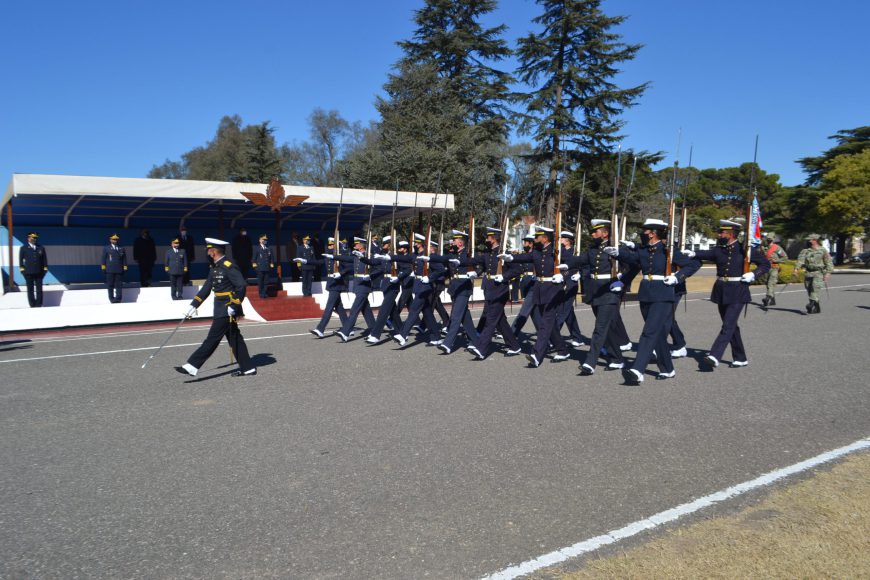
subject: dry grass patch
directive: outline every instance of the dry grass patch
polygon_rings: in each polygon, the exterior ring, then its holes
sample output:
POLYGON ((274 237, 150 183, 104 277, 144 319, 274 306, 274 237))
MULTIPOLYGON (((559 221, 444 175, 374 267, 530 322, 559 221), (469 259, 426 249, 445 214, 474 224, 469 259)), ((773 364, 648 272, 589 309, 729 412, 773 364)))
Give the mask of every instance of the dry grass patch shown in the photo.
POLYGON ((582 571, 570 573, 552 569, 542 572, 541 577, 575 580, 596 578, 870 578, 870 452, 848 457, 830 470, 822 469, 809 479, 772 492, 756 505, 732 516, 718 518, 675 529, 664 536, 618 556, 589 560, 582 571))

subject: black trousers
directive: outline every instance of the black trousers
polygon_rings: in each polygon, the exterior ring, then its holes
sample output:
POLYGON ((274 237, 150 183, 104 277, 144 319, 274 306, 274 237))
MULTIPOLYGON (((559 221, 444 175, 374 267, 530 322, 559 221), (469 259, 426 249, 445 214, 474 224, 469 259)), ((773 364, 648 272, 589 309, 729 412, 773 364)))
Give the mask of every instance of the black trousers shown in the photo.
POLYGON ((258 290, 260 298, 267 298, 267 292, 266 287, 268 282, 269 272, 267 271, 260 271, 258 268, 257 272, 257 276, 258 290))
POLYGON ((469 344, 473 344, 477 337, 477 331, 468 309, 468 304, 472 294, 463 292, 452 298, 452 307, 446 336, 443 341, 443 344, 452 350, 454 342, 459 333, 460 328, 464 328, 466 333, 469 338, 469 344))
MULTIPOLYGON (((433 292, 431 300, 432 300, 433 311, 438 313, 441 319, 442 326, 448 326, 450 321, 450 316, 442 302, 441 297, 442 292, 445 290, 445 283, 441 283, 433 285, 433 292)), ((433 333, 437 329, 432 329, 433 333)))
POLYGON ((341 330, 346 336, 352 331, 360 313, 362 312, 367 328, 370 329, 375 325, 375 318, 369 303, 370 288, 364 287, 366 289, 361 289, 354 292, 354 301, 341 330))
POLYGON ((584 363, 595 369, 601 346, 605 346, 612 362, 620 363, 624 362, 619 346, 626 343, 620 343, 615 323, 616 320, 621 320, 618 303, 614 304, 591 305, 595 318, 595 325, 590 343, 589 351, 584 363))
POLYGON ((415 295, 409 309, 409 313, 401 330, 400 335, 407 339, 413 327, 416 323, 421 314, 430 336, 430 340, 434 340, 439 336, 438 332, 439 326, 435 319, 433 309, 433 302, 431 292, 415 295))
POLYGON ((613 322, 613 328, 618 344, 623 345, 627 344, 631 342, 624 324, 624 322, 621 316, 621 311, 617 312, 615 320, 613 322))
POLYGON ((154 262, 139 262, 139 268, 140 286, 145 287, 149 286, 152 280, 152 273, 154 262))
POLYGON ((639 341, 635 360, 631 368, 640 372, 644 373, 653 351, 656 350, 656 359, 659 372, 672 372, 674 367, 667 342, 667 338, 673 313, 674 302, 641 302, 640 307, 644 322, 643 330, 639 341))
POLYGON ((388 320, 392 322, 394 328, 399 329, 402 323, 398 316, 398 312, 396 308, 396 299, 399 293, 400 287, 396 282, 395 284, 389 284, 383 292, 383 300, 374 324, 369 329, 369 335, 379 339, 382 332, 388 320))
POLYGON ((302 270, 301 272, 302 290, 303 296, 312 296, 312 284, 314 276, 314 270, 302 270))
POLYGON ((117 303, 122 301, 123 286, 122 282, 123 274, 119 273, 106 273, 106 281, 109 299, 113 303, 117 303))
POLYGON ((343 326, 347 319, 347 313, 344 308, 341 298, 342 292, 333 290, 329 290, 328 296, 324 312, 321 319, 316 328, 323 333, 334 311, 338 314, 340 322, 343 326))
POLYGON ((561 302, 561 291, 553 301, 545 304, 541 304, 536 301, 535 310, 541 323, 537 326, 537 332, 536 341, 533 348, 533 352, 536 356, 539 362, 542 362, 551 343, 559 355, 567 355, 568 353, 565 342, 561 335, 557 326, 557 318, 558 312, 561 302))
POLYGON ((170 283, 171 295, 173 300, 181 300, 183 297, 183 275, 170 275, 170 283))
MULTIPOLYGON (((413 298, 412 288, 408 287, 402 287, 401 292, 397 300, 396 307, 396 312, 398 317, 400 318, 402 310, 406 308, 410 310, 410 305, 413 298)), ((401 323, 396 326, 397 329, 401 327, 401 323)))
POLYGON ((515 319, 512 327, 514 335, 518 337, 530 315, 536 328, 538 328, 540 324, 535 306, 535 291, 536 286, 534 286, 526 295, 518 316, 515 319))
POLYGON ((718 360, 721 360, 727 346, 731 344, 732 356, 734 361, 746 361, 747 357, 742 340, 740 330, 738 323, 740 315, 746 305, 742 303, 735 303, 733 304, 718 304, 718 309, 722 322, 722 327, 711 348, 710 355, 714 357, 718 360))
POLYGON ((230 317, 222 317, 214 319, 207 335, 203 343, 189 358, 187 363, 199 369, 218 347, 222 338, 226 337, 233 354, 238 362, 240 370, 244 372, 253 368, 251 360, 244 340, 234 318, 230 317))
POLYGON ((557 328, 560 332, 562 326, 566 325, 571 339, 578 341, 582 341, 583 339, 574 309, 576 297, 576 289, 572 289, 565 292, 557 315, 557 328))
POLYGON ((674 314, 671 327, 669 334, 672 342, 671 350, 678 350, 686 346, 686 341, 683 333, 677 322, 675 315, 677 307, 683 296, 681 295, 677 295, 677 302, 674 303, 674 314))
POLYGON ((507 295, 496 301, 485 300, 483 311, 479 322, 482 322, 482 328, 474 344, 485 358, 490 355, 493 348, 493 338, 496 331, 501 333, 507 346, 512 350, 517 350, 521 348, 520 344, 513 332, 504 311, 508 297, 507 295))
POLYGON ((24 274, 27 288, 29 307, 41 307, 43 304, 43 283, 44 273, 40 274, 24 274))

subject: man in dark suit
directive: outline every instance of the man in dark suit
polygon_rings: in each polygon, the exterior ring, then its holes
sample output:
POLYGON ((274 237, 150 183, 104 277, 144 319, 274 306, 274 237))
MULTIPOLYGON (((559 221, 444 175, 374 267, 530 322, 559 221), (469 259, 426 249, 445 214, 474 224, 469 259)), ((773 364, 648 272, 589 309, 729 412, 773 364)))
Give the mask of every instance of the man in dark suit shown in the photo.
POLYGON ((188 270, 184 276, 184 285, 191 285, 190 271, 195 258, 195 244, 193 238, 189 234, 186 227, 182 226, 180 230, 178 238, 180 241, 180 246, 187 253, 188 270))
POLYGON ((140 287, 149 287, 152 279, 152 271, 157 255, 155 242, 150 236, 149 229, 142 229, 138 238, 134 241, 133 250, 133 256, 139 267, 140 287))
POLYGON ((101 261, 101 268, 106 276, 106 282, 110 303, 119 303, 122 301, 123 285, 123 275, 128 268, 125 248, 119 245, 119 237, 116 233, 109 237, 109 243, 103 249, 101 261))
POLYGON ((253 251, 252 242, 245 228, 241 228, 238 235, 233 238, 231 245, 233 259, 237 265, 243 277, 247 279, 251 269, 253 251))
POLYGON ((43 307, 43 277, 48 270, 46 250, 38 242, 38 233, 32 232, 27 235, 27 243, 21 246, 19 254, 19 268, 25 279, 28 293, 28 300, 30 307, 43 307))

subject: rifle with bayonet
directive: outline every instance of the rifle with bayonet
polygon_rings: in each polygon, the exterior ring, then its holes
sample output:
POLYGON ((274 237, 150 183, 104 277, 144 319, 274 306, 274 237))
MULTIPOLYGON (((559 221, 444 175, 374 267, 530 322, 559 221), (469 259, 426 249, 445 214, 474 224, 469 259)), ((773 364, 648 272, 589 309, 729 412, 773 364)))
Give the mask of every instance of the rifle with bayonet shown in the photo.
MULTIPOLYGON (((372 225, 373 213, 375 205, 376 197, 376 189, 373 193, 373 198, 370 210, 367 229, 367 234, 366 249, 365 253, 367 258, 370 258, 372 254, 372 239, 373 241, 372 225)), ((365 272, 367 275, 370 271, 370 266, 366 263, 365 272)))
MULTIPOLYGON (((503 219, 501 220, 502 232, 499 247, 499 254, 503 255, 507 253, 507 244, 509 221, 509 201, 508 184, 505 184, 503 215, 503 219)), ((503 276, 503 258, 499 258, 496 267, 496 275, 503 276)))
POLYGON ((668 220, 665 240, 663 241, 666 254, 666 268, 665 275, 670 277, 673 273, 674 231, 676 216, 676 200, 679 165, 679 153, 681 138, 681 128, 678 134, 678 140, 676 156, 674 164, 672 187, 669 203, 668 214, 668 220))
MULTIPOLYGON (((618 151, 617 169, 612 199, 611 230, 609 239, 610 245, 618 250, 618 236, 614 234, 618 227, 617 202, 621 172, 621 144, 618 151)), ((615 281, 619 273, 619 265, 618 261, 615 257, 611 261, 611 279, 615 281)))
POLYGON ((340 273, 339 262, 337 258, 340 252, 340 238, 339 227, 341 211, 343 203, 343 193, 344 187, 342 183, 341 187, 340 202, 337 211, 335 223, 334 236, 333 261, 333 273, 337 274, 340 273))
MULTIPOLYGON (((746 214, 744 244, 744 262, 743 271, 744 275, 750 272, 751 256, 751 238, 750 240, 752 225, 752 198, 755 187, 755 177, 757 156, 758 144, 758 135, 756 136, 753 162, 750 175, 750 185, 747 196, 746 203, 746 214)), ((744 309, 744 318, 748 313, 748 302, 744 309)))
MULTIPOLYGON (((690 172, 692 164, 693 146, 690 144, 690 150, 688 166, 689 171, 686 176, 681 203, 680 228, 679 241, 679 250, 683 252, 686 248, 687 226, 687 202, 690 172)), ((687 312, 688 300, 684 300, 684 312, 687 312)))
POLYGON ((561 270, 559 268, 560 260, 560 256, 562 248, 560 243, 558 243, 561 230, 562 218, 562 210, 563 188, 566 175, 564 167, 562 177, 560 183, 555 215, 554 232, 553 234, 554 238, 554 268, 553 275, 561 274, 561 270))
MULTIPOLYGON (((425 243, 426 244, 422 255, 428 256, 431 252, 432 232, 432 219, 437 197, 437 193, 432 199, 431 206, 429 211, 427 229, 427 233, 425 243)), ((423 267, 423 276, 428 276, 430 271, 429 264, 429 260, 425 260, 423 267)))
POLYGON ((585 193, 586 172, 584 171, 582 178, 581 191, 579 200, 576 225, 575 238, 574 255, 579 255, 580 251, 580 246, 582 231, 582 210, 585 193))
MULTIPOLYGON (((396 189, 394 202, 392 212, 390 234, 391 252, 394 256, 398 254, 398 242, 395 224, 395 216, 398 202, 399 184, 398 177, 396 180, 396 189)), ((397 263, 394 259, 391 263, 391 267, 390 276, 393 278, 397 277, 397 263)))

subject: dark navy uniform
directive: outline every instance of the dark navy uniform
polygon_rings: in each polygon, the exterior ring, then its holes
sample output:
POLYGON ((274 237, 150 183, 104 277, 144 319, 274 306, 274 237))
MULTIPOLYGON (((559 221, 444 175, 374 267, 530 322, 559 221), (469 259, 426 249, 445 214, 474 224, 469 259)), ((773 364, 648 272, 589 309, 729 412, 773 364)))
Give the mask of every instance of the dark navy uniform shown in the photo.
POLYGON ((37 235, 33 234, 28 236, 28 242, 21 246, 19 253, 19 268, 25 279, 27 288, 29 307, 42 307, 43 303, 43 278, 48 269, 47 255, 44 247, 40 245, 35 240, 37 235))
MULTIPOLYGON (((407 267, 403 268, 396 267, 396 276, 392 275, 394 257, 387 256, 388 260, 382 259, 379 268, 382 272, 379 288, 382 292, 383 299, 373 326, 370 327, 368 342, 375 343, 380 341, 380 335, 389 320, 396 329, 401 327, 402 323, 396 307, 396 300, 399 294, 402 284, 407 277, 411 270, 407 267)), ((373 267, 370 272, 374 271, 373 267)))
MULTIPOLYGON (((667 261, 667 253, 663 242, 659 241, 652 245, 645 246, 632 250, 623 246, 619 250, 619 260, 631 266, 639 269, 642 276, 638 296, 641 312, 644 319, 644 326, 637 348, 635 360, 631 368, 643 375, 654 349, 660 374, 671 374, 674 370, 667 339, 677 298, 675 288, 664 283, 667 261)), ((679 267, 679 271, 674 273, 678 283, 696 272, 700 264, 679 253, 674 253, 672 263, 679 267)))
POLYGON ((432 277, 440 273, 442 282, 445 270, 443 268, 439 271, 431 267, 428 275, 424 275, 425 270, 424 261, 419 259, 423 254, 411 256, 395 256, 395 260, 399 263, 406 261, 413 263, 413 270, 409 276, 413 278, 413 295, 408 316, 398 335, 394 335, 395 339, 401 343, 406 340, 412 329, 422 315, 424 323, 429 333, 430 341, 438 338, 439 329, 434 316, 432 295, 434 291, 432 277))
POLYGON ((374 326, 375 320, 369 301, 369 297, 375 283, 379 286, 384 272, 383 267, 383 261, 379 260, 373 261, 363 255, 337 256, 338 261, 352 264, 353 274, 351 289, 354 294, 354 301, 346 319, 340 331, 343 340, 346 341, 354 327, 361 311, 368 330, 374 326), (372 272, 369 266, 374 266, 372 272))
POLYGON ((169 274, 170 282, 171 296, 173 300, 179 300, 183 299, 183 279, 188 270, 187 254, 183 249, 177 248, 170 248, 166 253, 164 263, 164 269, 169 274))
POLYGON ((127 268, 127 258, 125 248, 117 245, 118 237, 112 237, 113 242, 103 247, 101 262, 101 267, 106 275, 106 281, 109 299, 111 303, 120 303, 122 300, 123 288, 123 275, 127 268))
MULTIPOLYGON (((711 348, 710 355, 720 361, 727 345, 731 345, 733 360, 737 362, 747 362, 747 358, 738 324, 740 314, 746 304, 752 301, 748 283, 740 282, 743 273, 745 255, 742 245, 738 240, 723 247, 717 246, 710 250, 695 252, 695 259, 714 262, 717 268, 717 279, 711 292, 711 301, 717 305, 722 322, 722 327, 711 348)), ((761 276, 769 271, 770 264, 763 251, 751 247, 750 262, 756 264, 755 277, 761 276)))
POLYGON ((570 265, 568 260, 569 258, 573 258, 573 247, 567 249, 559 243, 560 259, 560 263, 569 264, 568 270, 563 269, 562 272, 565 279, 565 287, 564 292, 557 316, 556 327, 560 333, 563 325, 567 327, 571 341, 582 344, 584 341, 576 315, 575 310, 576 297, 579 290, 579 282, 572 279, 573 275, 579 273, 579 268, 570 265))
MULTIPOLYGON (((624 363, 620 348, 623 343, 615 322, 621 319, 619 307, 621 303, 621 292, 612 292, 612 286, 619 281, 612 277, 613 259, 603 251, 603 246, 595 244, 602 239, 593 239, 593 246, 576 256, 567 257, 565 261, 571 268, 582 272, 584 293, 583 302, 591 306, 595 319, 595 326, 590 343, 589 351, 583 364, 588 369, 588 373, 594 372, 602 345, 606 347, 611 364, 618 365, 611 368, 621 368, 624 363)), ((622 286, 620 281, 615 287, 622 286)))
POLYGON ((475 260, 469 257, 467 250, 464 248, 459 251, 442 255, 432 254, 430 264, 430 268, 437 264, 446 268, 449 281, 448 292, 451 297, 452 304, 447 333, 440 345, 449 354, 453 349, 454 343, 461 327, 464 328, 470 344, 474 344, 477 337, 477 331, 468 309, 468 304, 471 298, 474 286, 473 279, 468 276, 469 266, 475 266, 475 260))
POLYGON ((198 308, 213 290, 214 300, 213 320, 207 336, 202 344, 189 358, 187 362, 198 370, 218 347, 222 338, 226 337, 230 347, 238 362, 240 372, 245 373, 254 368, 245 343, 237 324, 237 319, 244 316, 242 305, 246 292, 246 281, 237 266, 223 255, 213 266, 204 284, 190 304, 198 308), (229 306, 235 311, 231 316, 228 311, 229 306))
POLYGON ((262 242, 254 247, 253 256, 253 266, 257 275, 259 298, 267 298, 267 286, 269 278, 275 262, 273 250, 262 242))
MULTIPOLYGON (((397 268, 397 272, 401 278, 400 287, 401 285, 401 294, 397 300, 396 307, 397 318, 400 318, 402 310, 406 308, 410 309, 410 304, 413 298, 414 276, 410 276, 414 270, 414 262, 411 260, 395 260, 397 268)), ((397 330, 402 327, 401 321, 398 325, 394 325, 397 330)))
POLYGON ((315 252, 314 248, 310 245, 309 240, 304 240, 302 245, 297 247, 297 258, 308 260, 300 265, 302 288, 302 292, 304 296, 312 296, 312 284, 317 266, 315 252))
POLYGON ((534 308, 535 301, 533 296, 537 283, 533 264, 531 262, 522 264, 523 268, 519 278, 519 286, 523 301, 520 311, 514 321, 512 328, 514 335, 518 338, 530 315, 534 324, 537 329, 539 322, 537 314, 534 308))
POLYGON ((317 266, 323 266, 326 272, 326 290, 328 294, 324 312, 317 326, 311 332, 317 336, 322 337, 334 311, 339 317, 340 322, 343 326, 347 319, 347 313, 344 308, 341 297, 342 293, 348 292, 349 281, 353 276, 353 262, 345 263, 335 260, 335 254, 330 254, 334 248, 328 250, 322 257, 309 262, 317 266), (336 263, 338 263, 338 272, 334 272, 336 263))
POLYGON ((504 311, 505 305, 509 298, 509 286, 511 281, 516 279, 526 270, 523 264, 503 263, 501 279, 497 278, 499 260, 497 247, 476 256, 476 261, 481 267, 483 274, 482 288, 484 295, 484 307, 480 322, 482 322, 481 330, 474 344, 481 356, 485 358, 491 353, 494 334, 498 332, 502 334, 504 340, 510 351, 519 353, 521 346, 508 322, 504 311))
POLYGON ((533 263, 537 283, 533 293, 534 307, 540 322, 537 328, 537 336, 533 351, 538 363, 542 362, 550 344, 552 344, 560 358, 568 358, 568 352, 564 341, 556 326, 556 319, 559 307, 564 297, 564 284, 554 280, 555 259, 553 244, 549 242, 543 249, 536 248, 526 254, 520 254, 513 257, 513 261, 520 263, 533 263))
POLYGON ((184 275, 184 284, 188 286, 191 282, 190 273, 195 257, 195 243, 193 237, 189 235, 186 229, 180 231, 178 238, 180 241, 181 248, 186 252, 187 256, 188 270, 184 275))

